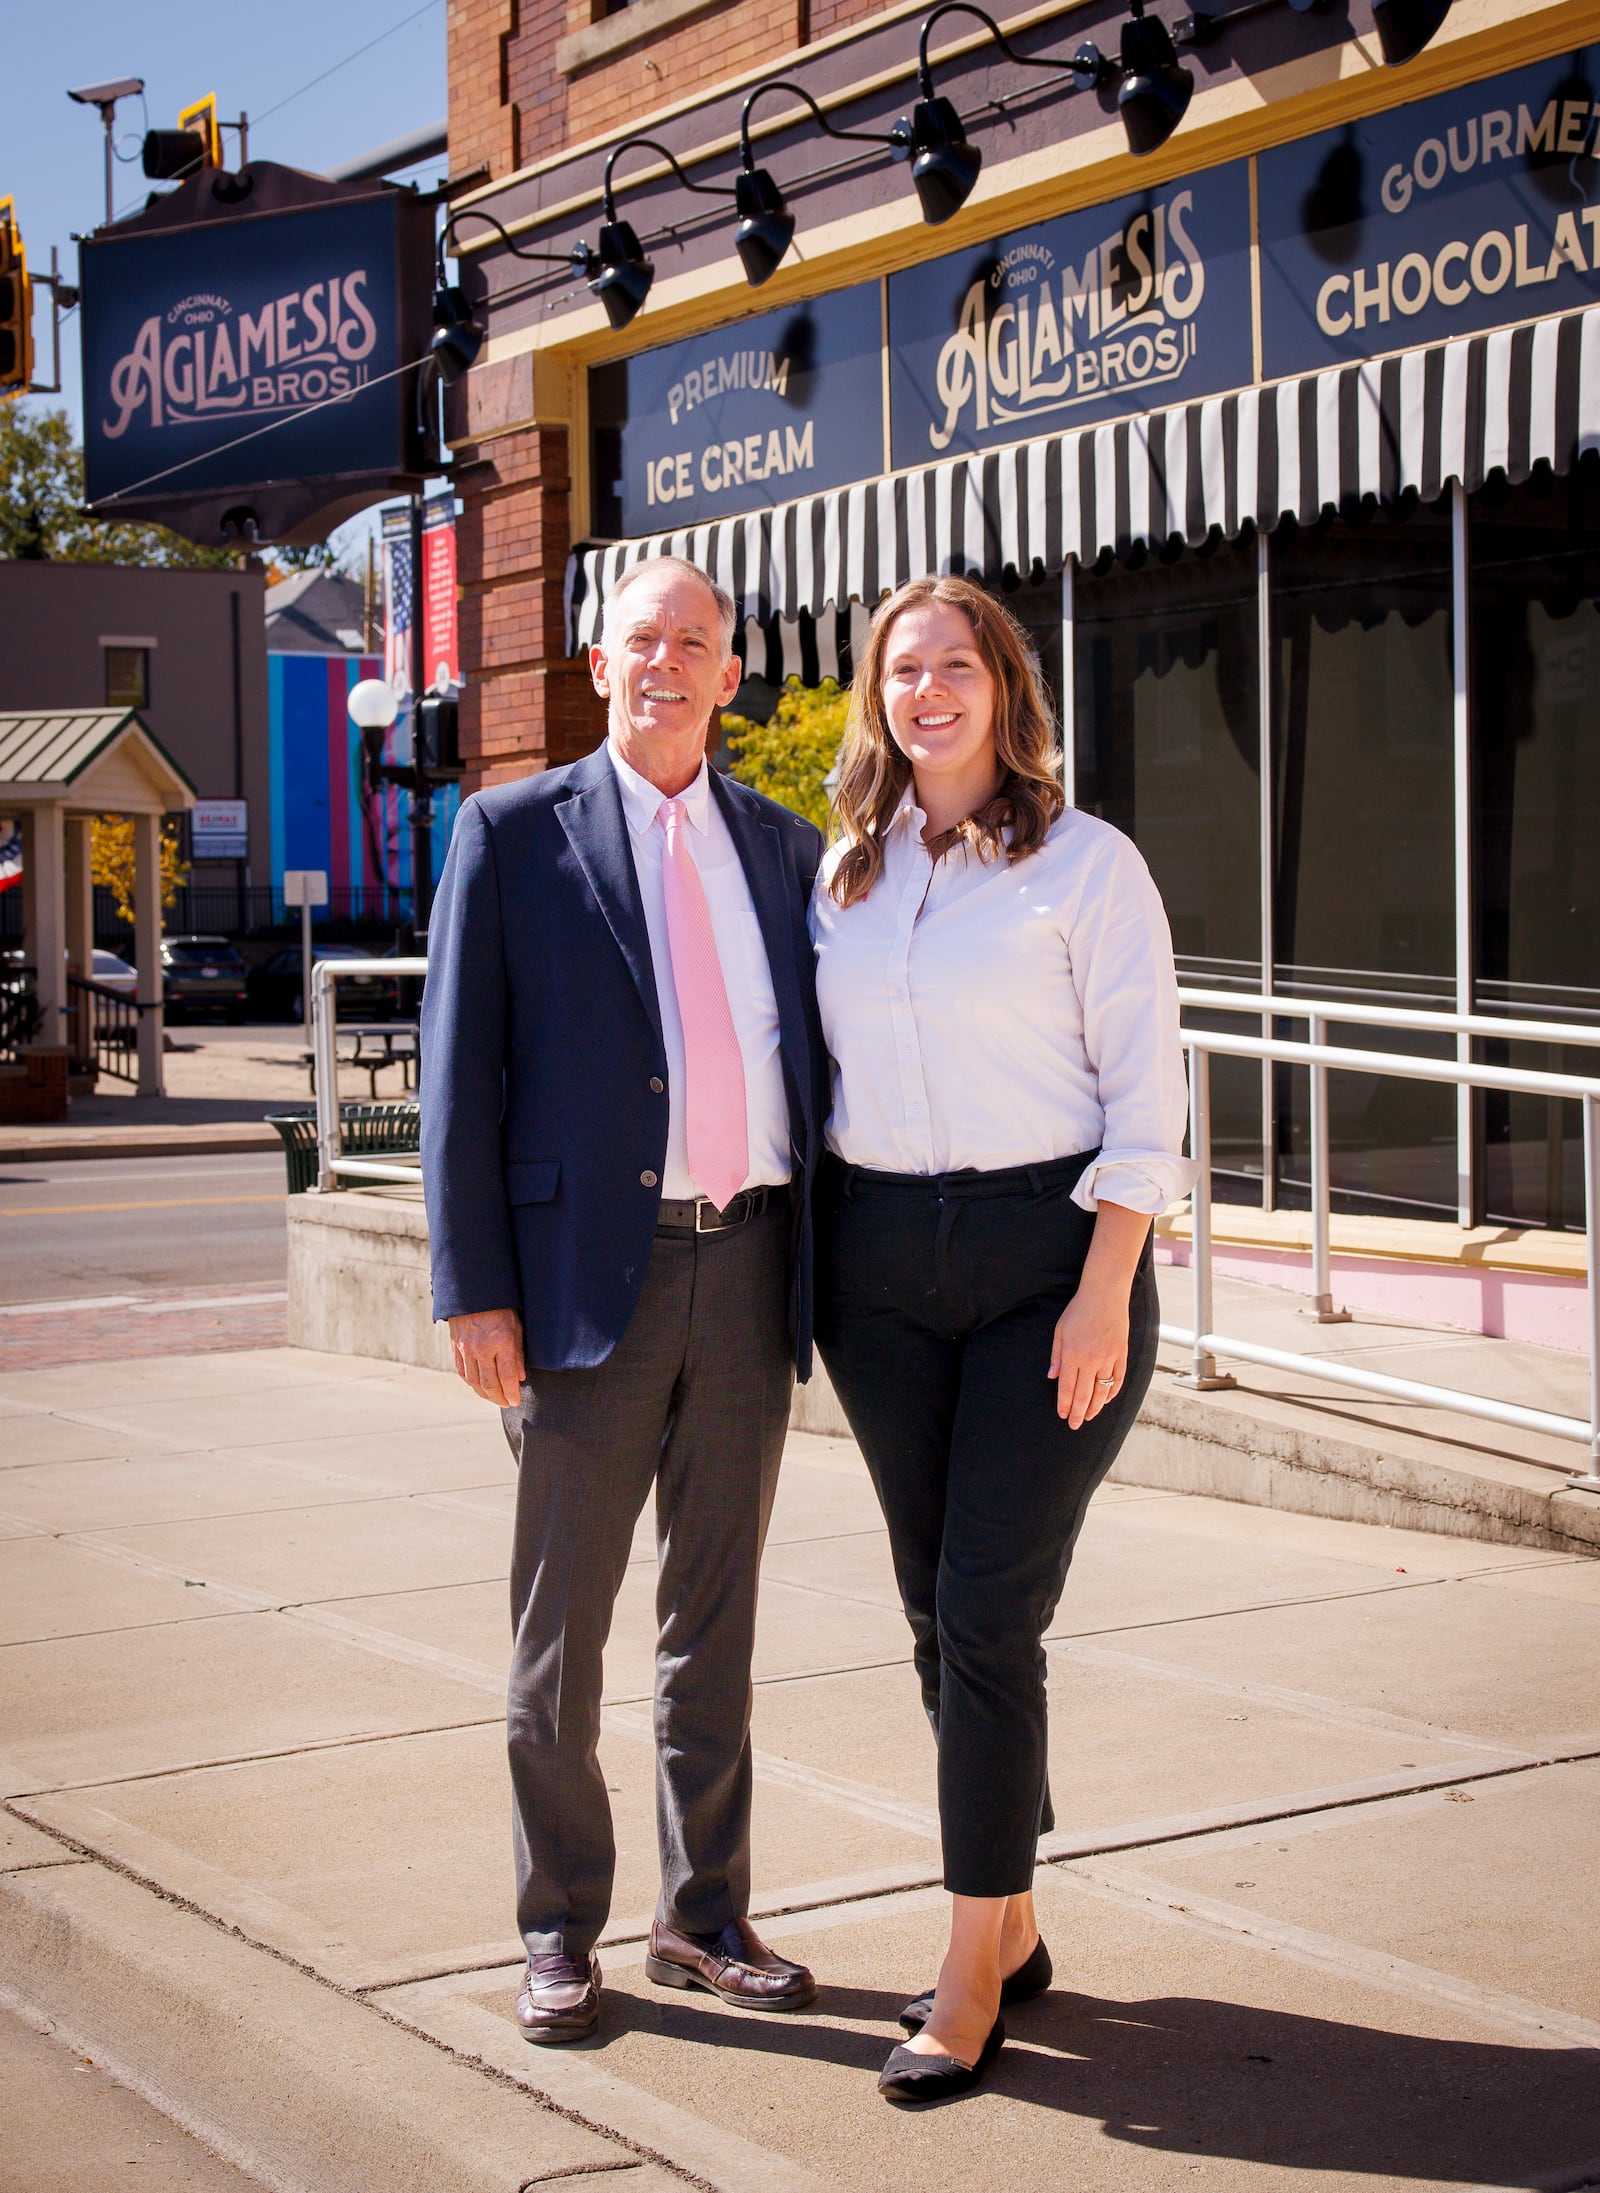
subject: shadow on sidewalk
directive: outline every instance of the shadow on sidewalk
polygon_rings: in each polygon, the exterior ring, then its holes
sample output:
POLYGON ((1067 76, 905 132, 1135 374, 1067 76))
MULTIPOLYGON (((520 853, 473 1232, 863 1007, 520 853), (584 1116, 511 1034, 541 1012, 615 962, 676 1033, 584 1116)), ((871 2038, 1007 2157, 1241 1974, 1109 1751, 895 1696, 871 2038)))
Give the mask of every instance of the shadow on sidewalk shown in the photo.
MULTIPOLYGON (((1205 1998, 1100 1999, 1059 1992, 1008 2014, 1008 2045, 985 2084, 996 2096, 1096 2121, 1110 2139, 1155 2152, 1311 2172, 1556 2192, 1593 2183, 1600 2153, 1600 2052, 1414 2035, 1205 1998)), ((835 2063, 874 2078, 898 2035, 899 1993, 825 1986, 817 2008, 828 2016, 882 2024, 882 2035, 867 2035, 802 2018, 775 2019, 608 1993, 608 2029, 613 2037, 632 2031, 729 2050, 835 2063)))

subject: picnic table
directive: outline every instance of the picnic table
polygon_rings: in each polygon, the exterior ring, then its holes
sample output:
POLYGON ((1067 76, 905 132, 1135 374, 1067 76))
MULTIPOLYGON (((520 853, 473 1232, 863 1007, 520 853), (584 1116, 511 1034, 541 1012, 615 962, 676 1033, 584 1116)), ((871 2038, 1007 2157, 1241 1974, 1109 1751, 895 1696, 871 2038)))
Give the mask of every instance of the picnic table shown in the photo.
MULTIPOLYGON (((338 1064, 354 1066, 368 1071, 370 1096, 376 1101, 376 1078, 387 1067, 399 1065, 404 1089, 415 1089, 419 1054, 419 1024, 415 1021, 393 1021, 377 1023, 348 1022, 337 1025, 335 1037, 338 1064)), ((309 1052, 304 1054, 313 1095, 315 1092, 315 1055, 309 1052)))

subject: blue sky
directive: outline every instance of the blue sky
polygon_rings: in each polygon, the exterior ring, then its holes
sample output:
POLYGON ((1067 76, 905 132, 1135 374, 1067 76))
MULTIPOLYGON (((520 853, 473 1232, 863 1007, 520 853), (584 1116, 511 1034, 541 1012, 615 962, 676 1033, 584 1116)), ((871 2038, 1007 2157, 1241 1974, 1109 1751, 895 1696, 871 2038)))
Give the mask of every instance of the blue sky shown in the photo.
MULTIPOLYGON (((447 108, 444 0, 276 0, 260 9, 231 0, 37 0, 0 0, 5 20, 4 64, 0 68, 0 196, 13 195, 32 270, 48 269, 51 244, 59 246, 63 275, 75 278, 76 254, 69 234, 91 230, 104 216, 103 134, 97 109, 72 104, 66 89, 125 76, 145 79, 145 97, 126 100, 117 109, 117 212, 140 206, 149 188, 138 162, 144 127, 173 127, 181 107, 214 91, 222 119, 249 114, 251 155, 317 171, 444 117, 447 108)), ((80 410, 75 316, 63 326, 63 395, 32 399, 39 406, 65 405, 77 426, 80 410)), ((50 363, 48 298, 35 299, 36 371, 47 377, 50 363)), ((444 163, 438 159, 412 172, 426 182, 442 177, 444 163)), ((223 142, 231 160, 237 141, 230 131, 223 142)))

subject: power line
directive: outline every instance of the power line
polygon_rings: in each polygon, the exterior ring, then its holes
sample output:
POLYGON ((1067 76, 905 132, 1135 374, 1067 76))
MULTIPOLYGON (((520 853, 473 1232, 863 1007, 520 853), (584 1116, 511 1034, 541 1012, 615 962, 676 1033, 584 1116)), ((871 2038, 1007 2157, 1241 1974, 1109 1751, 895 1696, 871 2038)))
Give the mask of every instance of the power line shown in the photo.
POLYGON ((409 361, 362 384, 358 389, 339 393, 306 406, 213 448, 198 453, 110 493, 94 506, 94 514, 190 467, 207 462, 287 425, 296 423, 332 405, 347 403, 377 387, 428 362, 424 359, 409 361))
POLYGON ((287 96, 252 119, 252 127, 256 127, 306 92, 372 50, 378 45, 440 4, 440 0, 424 0, 424 4, 356 50, 328 68, 287 96))

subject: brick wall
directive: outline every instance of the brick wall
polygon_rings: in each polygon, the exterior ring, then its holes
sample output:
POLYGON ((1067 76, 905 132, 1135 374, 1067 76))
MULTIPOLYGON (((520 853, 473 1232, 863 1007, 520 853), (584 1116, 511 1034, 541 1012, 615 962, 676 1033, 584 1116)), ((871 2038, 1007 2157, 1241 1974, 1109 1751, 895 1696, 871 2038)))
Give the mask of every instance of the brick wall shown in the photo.
POLYGON ((720 81, 758 67, 791 50, 803 38, 803 0, 732 0, 730 4, 578 74, 566 89, 567 134, 573 142, 642 123, 650 110, 682 96, 697 85, 720 81))
MULTIPOLYGON (((519 0, 517 34, 508 42, 506 58, 507 96, 518 109, 523 161, 529 162, 556 151, 579 135, 569 124, 567 80, 554 69, 555 46, 573 25, 566 0, 519 0)), ((581 23, 590 19, 585 8, 578 17, 581 23)))
POLYGON ((461 741, 467 790, 580 758, 604 736, 604 713, 583 665, 566 656, 563 590, 569 542, 569 440, 565 427, 531 426, 457 449, 458 487, 463 505, 458 534, 462 658, 469 671, 462 702, 461 741))
POLYGON ((530 156, 522 146, 519 110, 508 84, 508 58, 520 35, 519 17, 531 12, 518 0, 449 0, 447 19, 450 161, 452 173, 460 175, 486 165, 493 180, 505 177, 530 156))
POLYGON ((817 40, 858 23, 881 12, 881 0, 812 0, 809 9, 809 25, 805 34, 808 40, 817 40))

